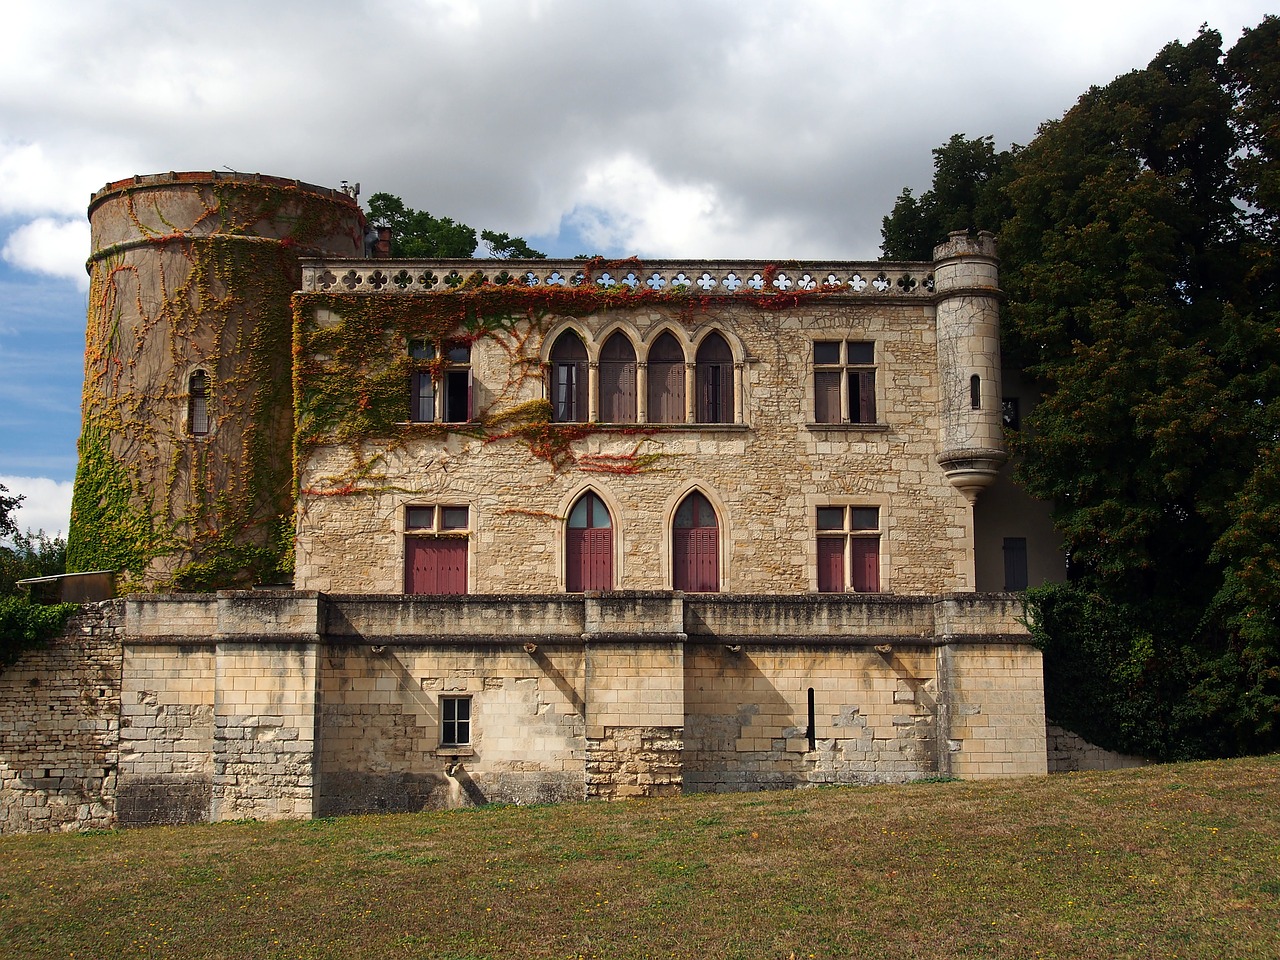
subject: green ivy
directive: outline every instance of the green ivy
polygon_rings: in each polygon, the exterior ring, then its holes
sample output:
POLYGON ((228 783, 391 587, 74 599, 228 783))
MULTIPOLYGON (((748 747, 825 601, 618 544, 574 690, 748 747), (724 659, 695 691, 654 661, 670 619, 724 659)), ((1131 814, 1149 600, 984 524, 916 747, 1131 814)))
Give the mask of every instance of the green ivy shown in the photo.
POLYGON ((110 452, 106 430, 98 424, 87 422, 79 442, 79 462, 72 503, 67 550, 67 567, 70 572, 97 570, 121 570, 138 576, 158 552, 160 541, 151 514, 138 508, 135 487, 127 470, 110 452))
POLYGON ((0 672, 17 661, 25 651, 39 646, 62 633, 69 617, 79 609, 78 604, 66 603, 50 605, 33 604, 24 596, 0 596, 0 672))

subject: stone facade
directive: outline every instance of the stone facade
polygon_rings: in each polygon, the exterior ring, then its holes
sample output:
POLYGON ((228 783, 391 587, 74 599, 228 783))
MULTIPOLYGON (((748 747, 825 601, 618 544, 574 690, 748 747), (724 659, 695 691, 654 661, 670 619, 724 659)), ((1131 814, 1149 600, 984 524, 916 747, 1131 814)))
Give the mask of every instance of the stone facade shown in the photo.
POLYGON ((1046 772, 1039 653, 1027 646, 1015 599, 968 594, 946 598, 697 596, 661 593, 450 598, 338 596, 282 591, 220 594, 216 597, 142 596, 87 609, 59 642, 28 654, 0 680, 0 830, 11 832, 414 810, 499 802, 523 803, 901 781, 930 776, 995 777, 1046 772), (465 699, 471 727, 464 743, 450 742, 444 703, 465 699))
POLYGON ((73 555, 100 568, 127 567, 126 589, 170 590, 264 581, 293 566, 293 586, 213 594, 141 593, 87 615, 69 636, 0 677, 0 824, 5 830, 281 818, 501 802, 537 802, 1046 772, 1040 656, 1028 640, 1013 589, 1056 576, 1063 558, 1039 508, 1003 478, 1009 399, 998 352, 999 276, 993 237, 953 234, 927 263, 361 260, 364 221, 352 197, 302 183, 241 175, 170 174, 107 185, 90 206, 94 240, 84 432, 71 531, 73 555))
MULTIPOLYGON (((613 589, 660 590, 673 588, 670 529, 676 508, 694 490, 709 498, 719 521, 719 590, 748 593, 806 593, 819 589, 815 516, 819 507, 857 506, 877 509, 880 523, 879 589, 896 594, 932 594, 976 589, 972 497, 994 480, 1004 460, 997 320, 998 288, 991 242, 963 239, 944 245, 935 264, 906 265, 884 289, 855 289, 853 277, 884 275, 877 265, 816 265, 794 278, 830 277, 844 284, 786 309, 764 309, 748 294, 718 293, 693 310, 678 302, 531 321, 470 342, 471 423, 481 425, 554 393, 552 346, 569 331, 586 347, 590 405, 564 459, 531 455, 528 442, 466 425, 424 435, 407 422, 389 436, 312 445, 300 459, 296 586, 327 591, 397 593, 405 589, 406 511, 417 505, 452 504, 469 508, 467 590, 475 593, 566 590, 565 523, 572 506, 587 491, 600 496, 613 520, 613 589), (672 336, 686 359, 685 423, 652 423, 639 412, 633 423, 599 423, 601 350, 608 339, 621 334, 642 358, 663 334, 672 336), (874 353, 875 415, 869 422, 818 422, 814 342, 865 344, 874 353), (712 333, 723 338, 732 356, 733 412, 714 423, 695 422, 696 353, 712 333)), ((367 282, 381 270, 371 263, 350 268, 351 297, 396 308, 413 299, 454 296, 448 290, 408 291, 367 282)), ((762 264, 655 264, 654 275, 710 278, 761 277, 762 264)), ((372 381, 405 345, 390 325, 382 337, 387 349, 360 372, 372 381)), ((344 265, 315 261, 304 266, 304 292, 336 279, 344 265)), ((326 306, 310 321, 318 331, 339 322, 326 306)), ((444 275, 444 265, 410 264, 410 275, 444 275)), ((324 388, 324 374, 298 382, 301 394, 324 388)), ((325 357, 306 355, 299 362, 322 369, 325 357)), ((643 381, 646 364, 638 360, 635 375, 643 381)))

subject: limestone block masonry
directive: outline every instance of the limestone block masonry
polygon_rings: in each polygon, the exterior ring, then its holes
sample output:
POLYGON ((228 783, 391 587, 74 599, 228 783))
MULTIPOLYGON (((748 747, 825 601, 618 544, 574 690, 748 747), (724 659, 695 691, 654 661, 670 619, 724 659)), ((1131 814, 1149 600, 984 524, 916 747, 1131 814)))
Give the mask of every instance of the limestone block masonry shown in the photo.
POLYGON ((512 802, 520 803, 903 781, 942 774, 976 778, 1046 773, 1040 654, 1027 644, 1018 601, 1007 595, 959 594, 941 597, 685 595, 673 592, 432 598, 327 595, 310 591, 247 591, 206 596, 148 595, 86 607, 60 639, 0 674, 0 830, 7 833, 119 827, 245 818, 276 819, 512 802), (468 704, 466 735, 445 723, 460 701, 468 704))

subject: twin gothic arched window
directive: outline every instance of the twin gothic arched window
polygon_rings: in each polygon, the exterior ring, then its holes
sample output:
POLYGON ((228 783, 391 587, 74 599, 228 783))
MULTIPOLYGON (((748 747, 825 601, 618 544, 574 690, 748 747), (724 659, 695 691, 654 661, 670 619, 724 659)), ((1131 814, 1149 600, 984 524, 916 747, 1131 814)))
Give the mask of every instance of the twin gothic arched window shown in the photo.
MULTIPOLYGON (((706 496, 696 490, 687 495, 677 508, 671 529, 672 585, 674 589, 689 592, 718 592, 720 587, 719 546, 719 527, 715 510, 706 496)), ((613 571, 613 524, 607 507, 596 493, 587 490, 571 508, 566 528, 565 571, 566 590, 570 592, 614 590, 613 571)))
POLYGON ((558 336, 550 352, 548 396, 555 422, 584 422, 594 419, 604 423, 732 423, 735 418, 734 364, 731 347, 719 332, 709 333, 698 346, 693 363, 693 404, 688 403, 689 366, 683 345, 671 332, 663 332, 646 351, 643 375, 633 343, 619 331, 607 338, 599 354, 596 414, 592 417, 588 351, 580 335, 569 329, 558 336))

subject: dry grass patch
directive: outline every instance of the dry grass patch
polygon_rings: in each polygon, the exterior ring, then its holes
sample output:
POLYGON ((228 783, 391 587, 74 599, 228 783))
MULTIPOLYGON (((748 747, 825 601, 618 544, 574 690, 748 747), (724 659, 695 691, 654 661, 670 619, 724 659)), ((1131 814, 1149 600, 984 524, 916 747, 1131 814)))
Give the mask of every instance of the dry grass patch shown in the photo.
POLYGON ((0 838, 0 955, 15 957, 345 958, 370 956, 443 958, 879 958, 1273 958, 1280 955, 1280 756, 1045 778, 687 797, 679 800, 476 810, 270 824, 242 823, 97 834, 0 838))

